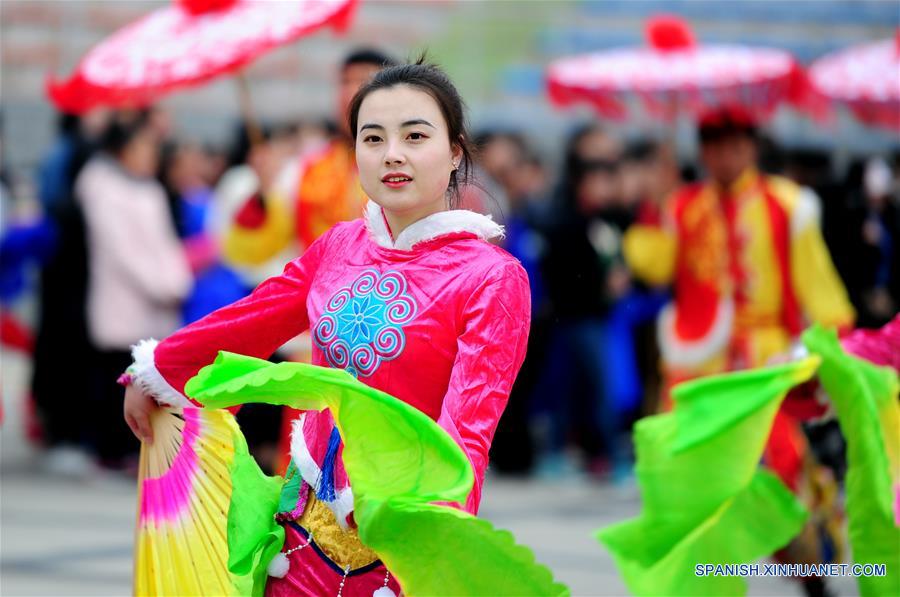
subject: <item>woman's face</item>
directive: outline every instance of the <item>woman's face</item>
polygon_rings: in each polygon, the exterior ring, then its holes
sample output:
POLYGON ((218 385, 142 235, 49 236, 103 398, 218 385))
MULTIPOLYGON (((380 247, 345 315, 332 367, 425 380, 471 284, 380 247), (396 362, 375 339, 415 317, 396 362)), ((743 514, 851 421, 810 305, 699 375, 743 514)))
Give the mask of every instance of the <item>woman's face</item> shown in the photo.
POLYGON ((584 213, 589 213, 614 207, 621 201, 621 175, 616 164, 599 162, 597 167, 584 174, 576 190, 578 203, 584 213))
POLYGON ((401 224, 407 225, 420 218, 445 209, 445 196, 451 172, 458 165, 461 154, 460 148, 450 143, 447 125, 437 103, 429 94, 406 85, 371 92, 363 101, 359 111, 356 147, 356 156, 361 184, 367 196, 384 209, 386 213, 399 219, 401 224))
POLYGON ((157 133, 150 127, 146 126, 137 133, 133 137, 122 150, 119 157, 121 163, 125 169, 135 176, 145 178, 153 177, 156 173, 158 165, 160 140, 157 133))
POLYGON ((612 207, 620 201, 622 180, 621 171, 622 147, 620 142, 615 138, 602 131, 596 130, 583 137, 576 146, 576 154, 583 163, 586 170, 576 188, 577 202, 583 212, 588 213, 612 207))

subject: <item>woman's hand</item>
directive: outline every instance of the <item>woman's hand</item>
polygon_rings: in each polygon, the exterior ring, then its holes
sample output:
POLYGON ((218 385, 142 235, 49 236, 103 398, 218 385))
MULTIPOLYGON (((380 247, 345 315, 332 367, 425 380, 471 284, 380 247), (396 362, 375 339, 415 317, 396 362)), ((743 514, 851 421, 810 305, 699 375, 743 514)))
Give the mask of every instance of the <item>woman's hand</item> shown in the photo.
POLYGON ((142 392, 137 385, 132 384, 126 387, 124 406, 124 417, 127 424, 138 439, 148 444, 152 444, 153 438, 152 428, 150 424, 150 414, 159 407, 155 400, 149 395, 142 392))

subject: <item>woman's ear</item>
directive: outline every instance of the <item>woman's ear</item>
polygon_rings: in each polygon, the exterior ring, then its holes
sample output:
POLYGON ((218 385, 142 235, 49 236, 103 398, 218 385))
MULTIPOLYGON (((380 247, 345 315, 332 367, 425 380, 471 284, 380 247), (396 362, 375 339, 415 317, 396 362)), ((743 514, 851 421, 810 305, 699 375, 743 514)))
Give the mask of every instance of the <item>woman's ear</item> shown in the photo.
POLYGON ((451 160, 455 168, 459 168, 463 157, 463 137, 459 136, 460 141, 456 143, 451 143, 451 160))

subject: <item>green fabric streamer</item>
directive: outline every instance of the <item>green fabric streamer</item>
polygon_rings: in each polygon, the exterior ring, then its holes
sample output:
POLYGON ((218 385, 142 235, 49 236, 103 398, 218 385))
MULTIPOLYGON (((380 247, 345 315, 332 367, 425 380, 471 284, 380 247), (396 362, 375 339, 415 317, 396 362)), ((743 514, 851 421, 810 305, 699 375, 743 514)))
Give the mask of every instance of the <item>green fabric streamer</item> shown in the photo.
POLYGON ((677 386, 674 391, 675 411, 642 419, 635 427, 636 471, 644 508, 637 518, 599 530, 596 537, 609 549, 629 589, 636 595, 743 595, 747 591, 745 579, 733 576, 699 576, 694 572, 697 564, 750 564, 784 546, 803 528, 807 511, 775 475, 759 468, 759 462, 777 410, 790 387, 811 377, 819 360, 810 358, 798 362, 769 368, 704 378, 677 386))
POLYGON ((849 535, 854 562, 860 564, 886 564, 886 577, 858 577, 860 594, 864 596, 900 596, 900 530, 895 523, 892 504, 900 477, 900 408, 898 404, 898 378, 896 372, 847 354, 843 350, 834 331, 815 326, 804 333, 802 339, 809 351, 820 356, 823 361, 818 375, 831 400, 847 444, 848 469, 845 482, 849 535))
POLYGON ((406 595, 568 595, 568 588, 554 581, 550 570, 536 562, 530 549, 515 544, 512 535, 466 513, 434 502, 464 503, 475 481, 468 459, 453 439, 425 414, 387 394, 366 386, 344 371, 296 363, 273 363, 222 351, 214 363, 203 370, 185 386, 188 395, 209 407, 220 408, 246 402, 262 402, 306 410, 330 409, 344 440, 343 462, 351 480, 355 499, 355 516, 361 540, 374 550, 398 579, 406 595))
POLYGON ((233 437, 235 453, 231 469, 232 495, 228 513, 227 536, 229 551, 228 569, 232 579, 234 595, 259 597, 263 595, 267 578, 266 568, 271 560, 282 548, 284 541, 284 529, 274 521, 283 480, 280 476, 269 477, 264 474, 248 451, 245 438, 236 427, 233 437))

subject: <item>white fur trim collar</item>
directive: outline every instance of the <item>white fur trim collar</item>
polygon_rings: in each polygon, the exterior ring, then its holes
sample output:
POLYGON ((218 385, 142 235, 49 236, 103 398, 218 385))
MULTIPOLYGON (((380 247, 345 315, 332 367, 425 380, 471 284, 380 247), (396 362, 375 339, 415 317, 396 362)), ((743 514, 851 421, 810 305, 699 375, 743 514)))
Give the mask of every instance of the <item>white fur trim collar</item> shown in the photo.
POLYGON ((453 210, 438 212, 415 222, 402 231, 394 241, 384 219, 382 208, 372 201, 368 201, 365 212, 365 222, 371 238, 382 247, 408 251, 417 244, 451 233, 462 232, 469 232, 484 240, 488 240, 504 236, 504 227, 492 220, 491 216, 479 214, 469 210, 453 210))
POLYGON ((177 407, 194 406, 185 396, 170 385, 158 370, 155 365, 154 351, 158 344, 157 340, 151 338, 140 342, 132 347, 132 355, 134 362, 130 369, 134 377, 134 381, 144 393, 149 394, 160 404, 177 407))

